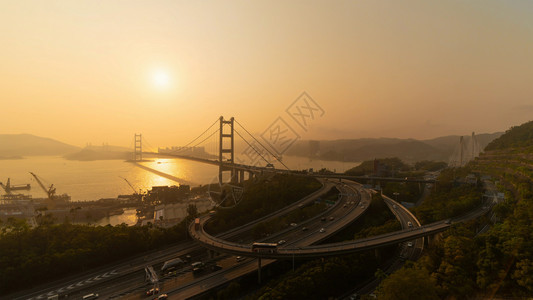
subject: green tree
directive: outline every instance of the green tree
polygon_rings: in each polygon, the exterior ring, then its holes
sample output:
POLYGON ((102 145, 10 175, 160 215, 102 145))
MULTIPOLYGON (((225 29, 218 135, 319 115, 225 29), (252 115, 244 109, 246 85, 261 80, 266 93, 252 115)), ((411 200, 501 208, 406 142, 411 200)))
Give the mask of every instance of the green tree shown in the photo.
POLYGON ((382 281, 378 289, 377 295, 379 300, 400 300, 423 299, 430 300, 435 299, 439 299, 437 292, 437 286, 426 270, 422 269, 405 267, 392 274, 382 281))

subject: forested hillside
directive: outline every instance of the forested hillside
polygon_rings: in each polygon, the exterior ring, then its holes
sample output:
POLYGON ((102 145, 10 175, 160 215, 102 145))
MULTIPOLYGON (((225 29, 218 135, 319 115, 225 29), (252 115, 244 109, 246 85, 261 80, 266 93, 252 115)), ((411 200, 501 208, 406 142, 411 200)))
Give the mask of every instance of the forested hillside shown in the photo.
POLYGON ((488 151, 506 149, 518 147, 526 147, 533 146, 533 121, 530 121, 519 126, 511 127, 504 135, 488 144, 485 150, 488 151))
MULTIPOLYGON (((496 183, 499 190, 505 193, 505 199, 496 203, 491 211, 495 214, 490 218, 481 218, 466 224, 456 225, 438 237, 432 245, 425 250, 425 255, 415 263, 407 264, 403 269, 392 275, 382 282, 378 295, 380 299, 412 299, 421 296, 418 281, 423 280, 426 294, 430 298, 450 298, 454 299, 487 298, 527 298, 533 296, 533 148, 533 121, 513 128, 491 143, 484 154, 466 167, 442 173, 440 180, 444 182, 446 174, 458 178, 470 173, 475 173, 480 178, 487 175, 496 183), (404 291, 417 291, 417 294, 410 293, 394 294, 400 284, 404 291)), ((415 212, 422 222, 429 222, 447 216, 455 208, 475 202, 473 191, 464 191, 459 194, 451 194, 443 198, 439 196, 432 198, 415 212)), ((449 191, 464 189, 458 186, 449 191)), ((440 189, 446 188, 439 184, 440 189)))

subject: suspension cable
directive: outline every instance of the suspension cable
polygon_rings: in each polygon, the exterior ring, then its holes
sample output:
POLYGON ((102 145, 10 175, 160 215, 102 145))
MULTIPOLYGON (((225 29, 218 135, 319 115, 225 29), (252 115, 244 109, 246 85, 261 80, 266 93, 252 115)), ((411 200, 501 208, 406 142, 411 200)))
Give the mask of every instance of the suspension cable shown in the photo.
POLYGON ((270 162, 264 158, 264 156, 249 143, 235 128, 234 130, 248 145, 248 146, 254 150, 267 164, 270 164, 270 162))
MULTIPOLYGON (((186 148, 201 137, 213 127, 219 120, 218 119, 212 124, 203 132, 194 139, 188 143, 184 146, 180 147, 181 148, 171 152, 175 154, 186 150, 186 148)), ((207 139, 207 138, 194 146, 192 146, 193 148, 200 144, 207 139)), ((212 134, 208 136, 208 138, 212 136, 214 134, 212 134)), ((216 132, 220 129, 216 129, 218 130, 214 132, 216 132)))
MULTIPOLYGON (((207 132, 218 122, 219 122, 219 119, 218 119, 211 125, 202 133, 190 142, 184 146, 182 147, 186 147, 188 146, 194 142, 207 132)), ((193 147, 195 147, 194 145, 193 147)))
MULTIPOLYGON (((220 129, 218 129, 204 139, 198 143, 191 147, 194 148, 201 144, 208 139, 218 132, 219 132, 220 129)), ((172 152, 172 154, 177 154, 179 151, 184 150, 183 148, 187 147, 185 146, 181 149, 180 149, 177 151, 172 152)))
MULTIPOLYGON (((290 169, 275 155, 266 147, 249 132, 246 128, 235 119, 234 121, 243 129, 244 129, 247 134, 249 135, 261 146, 271 155, 279 162, 288 170, 290 171, 290 169)), ((242 136, 241 137, 242 139, 242 136)))

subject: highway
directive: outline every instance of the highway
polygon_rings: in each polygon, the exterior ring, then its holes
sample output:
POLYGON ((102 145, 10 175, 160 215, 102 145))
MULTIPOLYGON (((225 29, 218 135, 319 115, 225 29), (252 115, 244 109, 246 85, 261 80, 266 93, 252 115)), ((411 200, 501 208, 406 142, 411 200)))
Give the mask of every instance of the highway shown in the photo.
MULTIPOLYGON (((406 260, 416 261, 421 256, 424 246, 424 239, 422 238, 411 241, 411 246, 409 246, 409 242, 400 243, 397 251, 398 256, 391 259, 384 270, 385 274, 391 274, 402 267, 406 260)), ((382 195, 385 202, 391 211, 401 224, 402 229, 409 229, 409 222, 411 222, 412 226, 416 228, 421 226, 419 222, 410 211, 395 201, 385 195, 382 195)), ((341 299, 350 299, 351 296, 358 295, 363 295, 372 293, 374 291, 381 281, 380 279, 375 277, 356 287, 351 291, 345 294, 341 299)))
MULTIPOLYGON (((251 257, 260 257, 263 266, 273 262, 273 259, 292 259, 321 257, 363 251, 414 240, 446 230, 451 224, 472 219, 484 214, 490 209, 489 204, 464 216, 447 221, 437 222, 416 228, 412 218, 413 227, 396 232, 355 241, 322 245, 314 245, 348 225, 364 213, 370 201, 370 194, 355 183, 324 180, 320 190, 281 210, 215 237, 208 235, 203 229, 195 230, 193 226, 189 227, 190 234, 203 245, 218 252, 251 257), (249 244, 236 243, 232 240, 241 240, 253 226, 259 222, 279 217, 315 200, 330 189, 333 185, 337 185, 344 196, 325 212, 315 218, 299 224, 270 237, 268 241, 274 242, 283 239, 288 241, 274 254, 252 253, 249 244), (321 221, 321 217, 326 217, 328 221, 321 221), (325 232, 320 232, 320 228, 324 228, 325 232), (305 232, 302 227, 308 228, 305 232), (328 220, 333 216, 333 221, 328 220)), ((205 254, 201 247, 188 242, 184 242, 170 248, 158 251, 77 276, 72 276, 66 279, 24 292, 20 292, 0 299, 45 299, 49 296, 57 294, 63 296, 68 294, 70 299, 80 299, 83 295, 95 292, 100 294, 102 298, 138 299, 147 287, 144 276, 144 267, 152 264, 157 271, 164 261, 183 255, 193 254, 192 260, 205 260, 205 254)), ((178 274, 161 282, 161 290, 169 294, 171 298, 181 299, 200 294, 212 288, 228 282, 233 279, 257 270, 257 260, 247 259, 236 263, 235 257, 219 256, 212 262, 221 265, 223 269, 197 278, 191 275, 190 268, 178 269, 178 274)), ((419 241, 415 241, 411 255, 424 247, 419 241)), ((201 219, 204 225, 210 217, 206 216, 201 219)), ((399 204, 391 204, 403 209, 399 204)), ((409 218, 405 217, 403 223, 409 218)), ((390 198, 387 203, 392 203, 390 198)))
MULTIPOLYGON (((368 190, 363 189, 361 185, 354 183, 346 184, 342 183, 338 183, 337 187, 344 195, 325 215, 319 215, 295 227, 281 233, 298 236, 298 241, 289 243, 278 248, 277 253, 260 253, 251 251, 251 244, 244 244, 232 242, 211 236, 204 229, 204 225, 213 217, 208 215, 200 217, 200 225, 197 230, 194 224, 189 225, 189 230, 190 236, 206 248, 214 250, 218 252, 242 256, 261 258, 291 258, 294 256, 300 257, 304 256, 309 257, 323 257, 323 251, 308 251, 313 248, 308 246, 319 242, 334 234, 350 224, 363 214, 367 210, 372 196, 368 190), (316 255, 307 256, 307 254, 316 252, 316 255), (309 228, 305 232, 301 229, 304 227, 309 228), (326 221, 321 220, 326 217, 326 221)), ((275 239, 272 237, 265 241, 269 242, 276 242, 284 236, 282 235, 276 235, 275 239)))
MULTIPOLYGON (((57 295, 63 296, 68 295, 68 299, 81 299, 83 295, 96 292, 103 298, 119 297, 137 290, 144 290, 146 286, 144 268, 149 265, 160 266, 167 260, 197 252, 199 253, 193 256, 193 260, 205 260, 206 253, 204 248, 193 242, 187 241, 165 249, 144 254, 110 266, 89 271, 60 280, 6 296, 0 296, 0 299, 47 299, 48 296, 57 295)), ((228 231, 217 237, 230 240, 241 240, 257 222, 265 221, 282 216, 313 202, 319 197, 326 193, 335 185, 331 181, 321 180, 323 185, 320 189, 282 209, 242 226, 228 231)), ((190 273, 187 268, 181 272, 190 273)), ((189 277, 189 281, 194 280, 189 277)))
MULTIPOLYGON (((336 203, 325 212, 295 226, 291 226, 285 230, 260 241, 265 242, 276 242, 282 239, 288 241, 279 247, 280 249, 292 247, 302 248, 315 243, 319 242, 341 230, 362 215, 366 210, 370 201, 370 193, 366 191, 359 193, 363 190, 361 185, 353 182, 347 183, 336 181, 336 185, 343 195, 336 203), (321 227, 325 229, 325 232, 320 232, 321 227), (322 218, 327 219, 322 222, 322 218), (302 230, 305 226, 307 230, 302 230)), ((258 267, 258 259, 247 258, 240 262, 236 262, 233 256, 234 264, 228 268, 225 268, 216 272, 199 278, 192 282, 182 285, 170 290, 165 287, 165 292, 173 299, 186 299, 203 293, 219 286, 227 283, 232 280, 257 271, 258 267)), ((274 259, 261 259, 261 266, 263 267, 274 262, 274 259)), ((219 241, 232 245, 241 245, 215 237, 219 241)), ((204 224, 208 221, 210 216, 206 216, 202 218, 204 224)), ((246 249, 251 253, 250 248, 250 244, 246 244, 246 249)), ((190 225, 194 230, 194 224, 190 225)))
MULTIPOLYGON (((203 230, 203 225, 209 221, 210 216, 205 216, 200 219, 201 225, 197 230, 192 223, 189 229, 191 236, 204 246, 215 251, 225 253, 236 255, 260 258, 283 259, 288 259, 293 257, 306 258, 313 258, 329 256, 333 256, 370 250, 384 246, 407 242, 447 230, 453 223, 466 221, 482 215, 489 211, 490 207, 487 205, 480 209, 475 210, 465 215, 448 220, 443 220, 422 226, 409 228, 394 232, 353 241, 303 247, 296 247, 292 246, 280 247, 275 253, 256 252, 252 252, 250 245, 234 243, 211 236, 203 230)), ((407 211, 403 206, 396 204, 400 208, 407 211)), ((346 219, 350 219, 349 215, 346 219)))

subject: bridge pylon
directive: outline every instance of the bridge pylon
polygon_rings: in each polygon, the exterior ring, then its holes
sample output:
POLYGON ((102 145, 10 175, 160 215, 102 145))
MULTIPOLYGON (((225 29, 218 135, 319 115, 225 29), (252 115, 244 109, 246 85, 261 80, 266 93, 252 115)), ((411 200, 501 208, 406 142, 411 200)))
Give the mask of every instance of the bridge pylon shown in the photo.
POLYGON ((220 116, 219 121, 220 121, 219 140, 219 183, 222 184, 223 182, 223 171, 231 171, 231 181, 234 182, 235 180, 236 171, 234 167, 226 167, 227 163, 228 164, 234 165, 234 119, 232 116, 229 120, 225 120, 223 116, 220 116), (229 157, 226 157, 225 154, 229 154, 229 157), (228 133, 227 127, 229 127, 229 131, 228 133))
POLYGON ((133 161, 141 161, 143 160, 142 155, 142 134, 135 134, 134 143, 134 152, 133 161))

